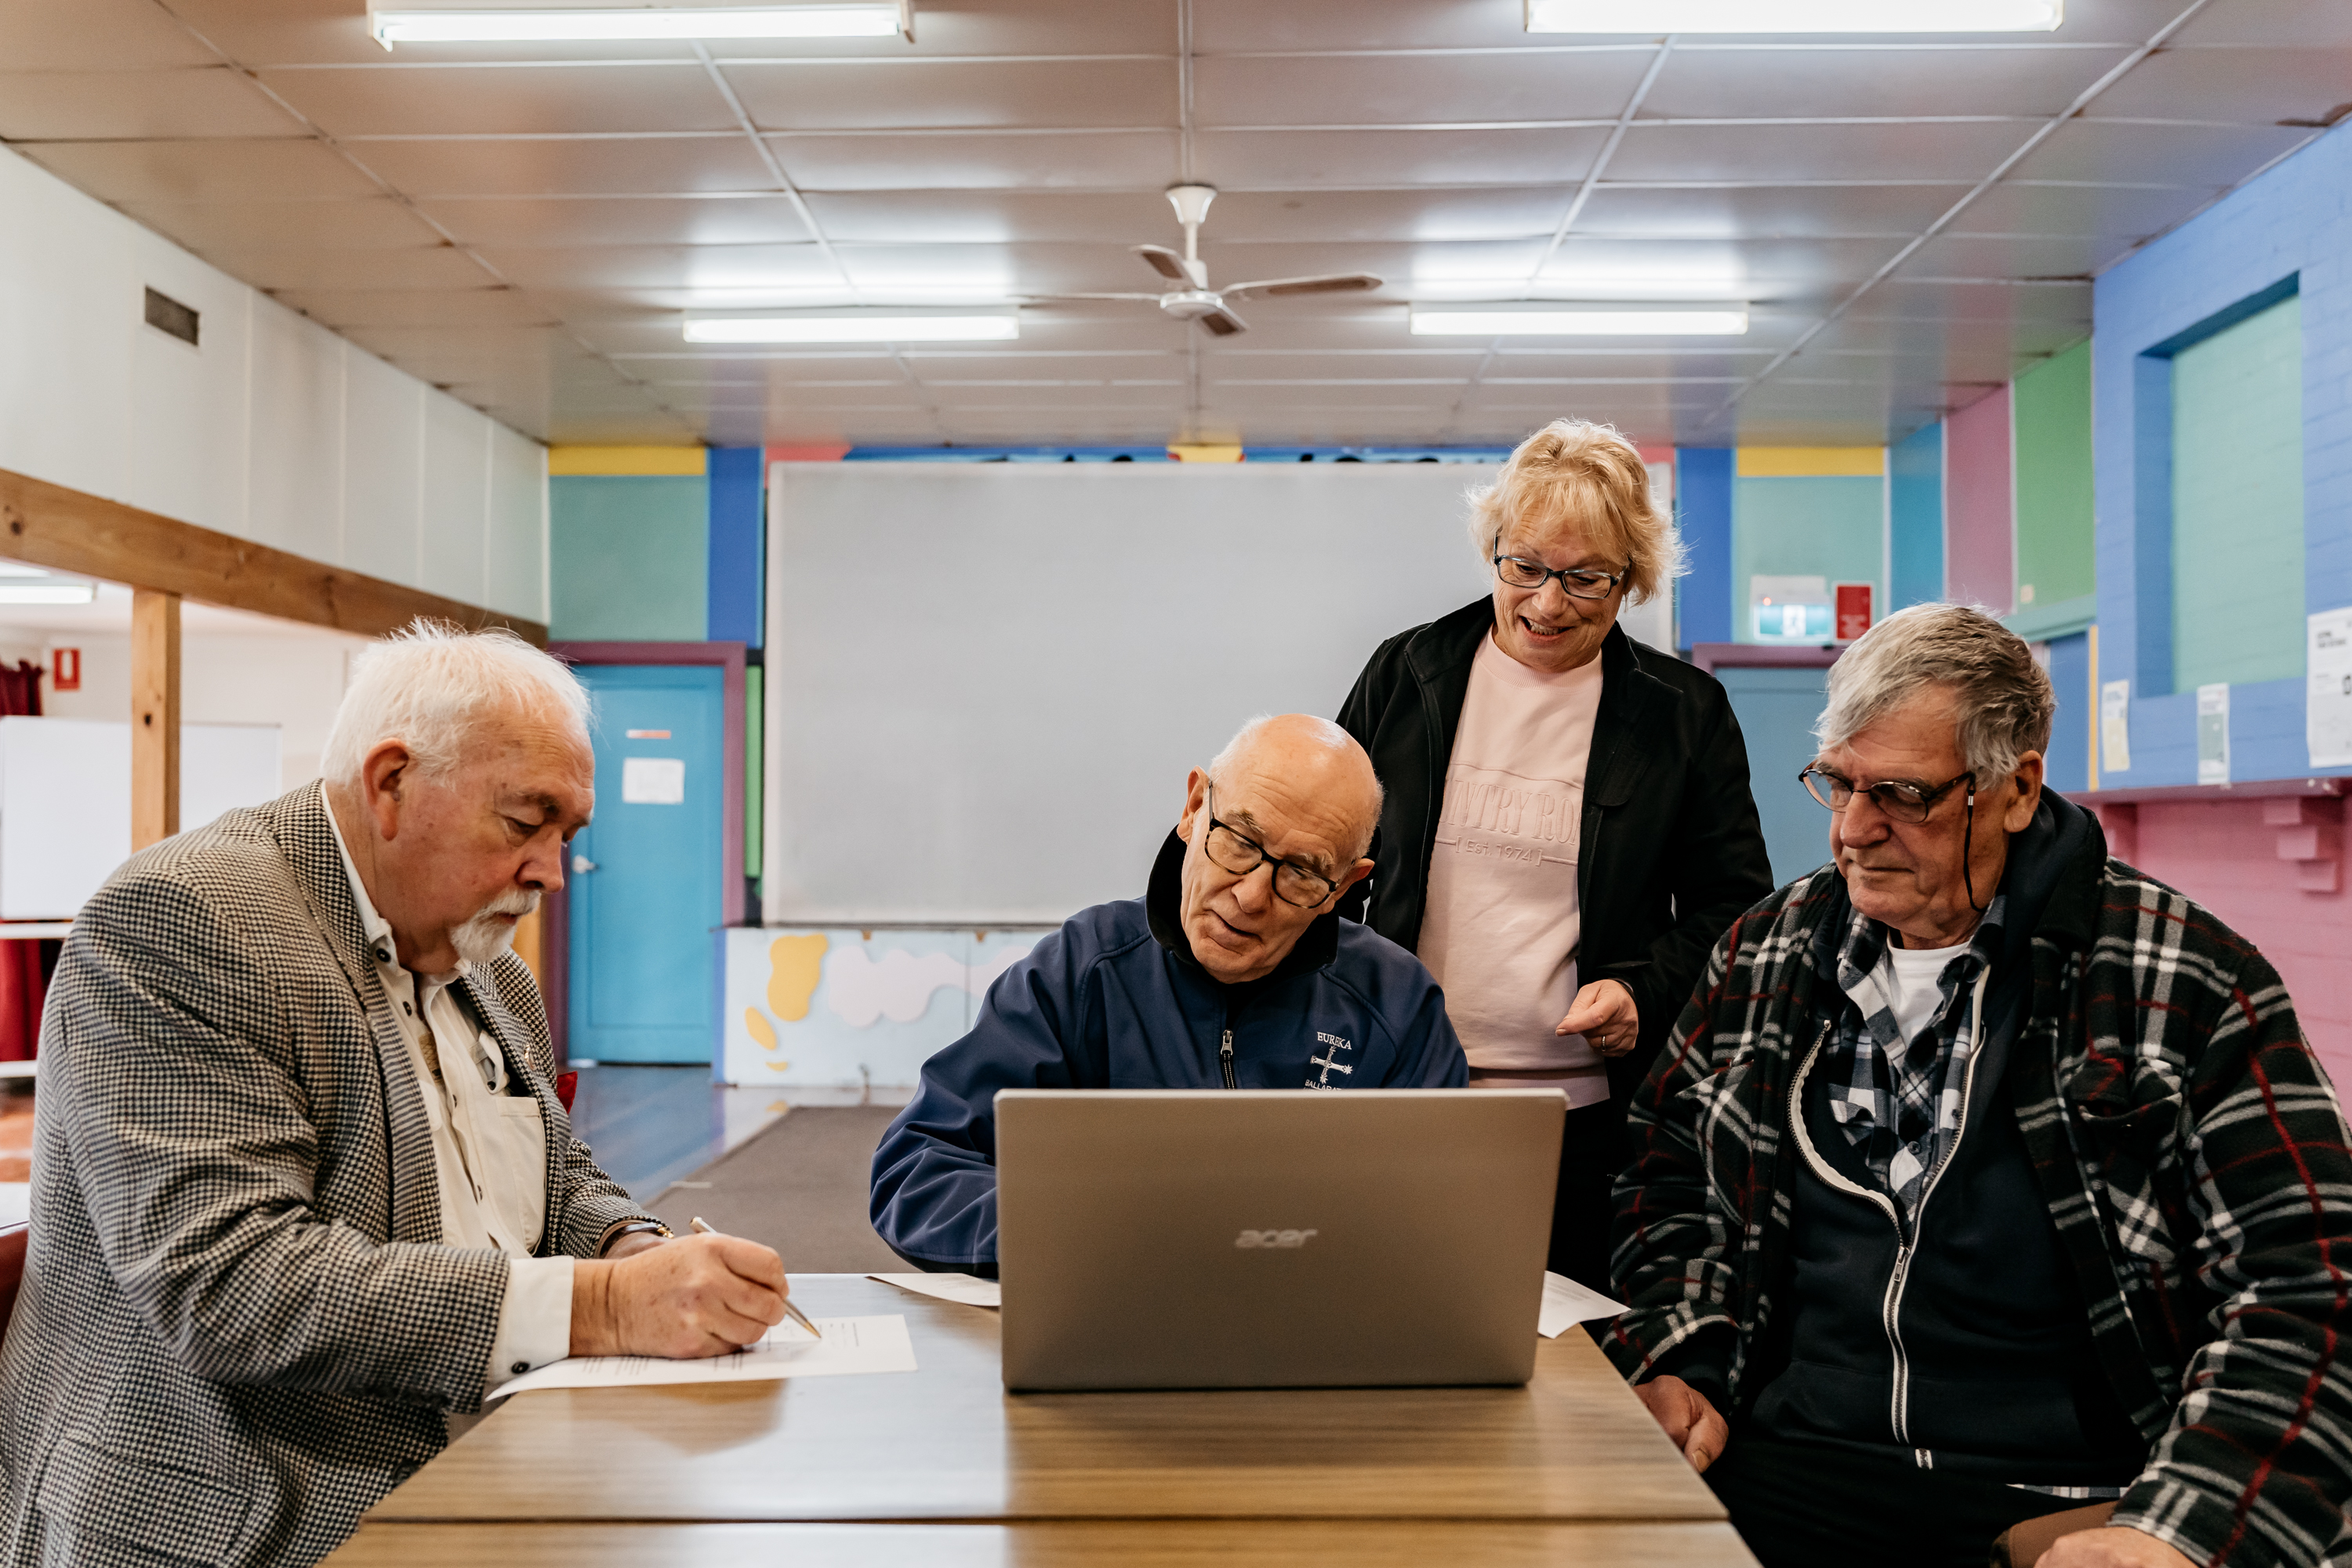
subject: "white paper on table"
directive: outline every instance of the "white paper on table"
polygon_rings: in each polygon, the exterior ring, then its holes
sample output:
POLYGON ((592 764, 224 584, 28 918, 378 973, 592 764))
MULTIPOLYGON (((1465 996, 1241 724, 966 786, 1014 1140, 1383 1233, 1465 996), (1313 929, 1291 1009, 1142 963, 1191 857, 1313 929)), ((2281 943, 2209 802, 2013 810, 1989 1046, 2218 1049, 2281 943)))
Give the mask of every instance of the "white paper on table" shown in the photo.
POLYGON ((2306 741, 2311 767, 2352 765, 2352 608, 2337 608, 2307 616, 2306 741))
POLYGON ((1538 1321, 1538 1334, 1545 1338, 1556 1338, 1578 1322, 1614 1318, 1627 1310, 1626 1304, 1612 1300, 1572 1279, 1547 1270, 1538 1321))
POLYGON ((597 1388, 782 1379, 786 1377, 915 1372, 917 1364, 903 1317, 895 1315, 815 1319, 824 1338, 816 1340, 791 1322, 778 1325, 755 1344, 726 1355, 699 1359, 672 1359, 641 1356, 570 1357, 510 1380, 487 1394, 485 1403, 521 1392, 555 1388, 597 1388))
POLYGON ((965 1305, 992 1309, 1001 1308, 1001 1283, 961 1273, 873 1273, 866 1277, 911 1292, 965 1305))

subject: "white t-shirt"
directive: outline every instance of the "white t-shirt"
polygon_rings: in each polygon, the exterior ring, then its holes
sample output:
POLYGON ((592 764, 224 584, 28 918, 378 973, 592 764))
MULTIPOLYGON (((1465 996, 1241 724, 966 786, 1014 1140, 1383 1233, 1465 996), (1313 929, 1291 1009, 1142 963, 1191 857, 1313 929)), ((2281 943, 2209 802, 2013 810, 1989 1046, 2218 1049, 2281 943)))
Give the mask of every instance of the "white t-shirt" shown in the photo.
POLYGON ((1554 1033, 1575 998, 1580 931, 1577 877, 1585 773, 1603 679, 1599 658, 1562 675, 1538 671, 1518 663, 1496 646, 1490 632, 1476 650, 1447 769, 1417 953, 1444 990, 1448 1012, 1473 1069, 1543 1076, 1519 1080, 1559 1085, 1576 1107, 1607 1100, 1606 1066, 1582 1037, 1554 1033))
POLYGON ((1891 942, 1886 951, 1893 974, 1889 1001, 1905 1043, 1914 1040, 1934 1016, 1942 1001, 1938 982, 1947 965, 1968 950, 1968 943, 1933 949, 1916 949, 1894 946, 1891 942))

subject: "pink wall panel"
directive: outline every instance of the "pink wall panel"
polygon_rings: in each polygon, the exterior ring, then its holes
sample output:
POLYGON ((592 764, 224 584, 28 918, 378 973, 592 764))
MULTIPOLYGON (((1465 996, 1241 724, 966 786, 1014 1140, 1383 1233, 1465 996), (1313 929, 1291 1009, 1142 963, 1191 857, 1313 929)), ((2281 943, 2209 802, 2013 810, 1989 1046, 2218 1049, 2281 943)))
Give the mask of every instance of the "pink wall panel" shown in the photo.
POLYGON ((2352 889, 2316 894, 2298 889, 2296 863, 2276 858, 2280 830, 2265 822, 2262 800, 2151 802, 2137 805, 2137 847, 2130 850, 2111 829, 2114 851, 2142 870, 2198 900, 2258 948, 2284 977, 2305 1032, 2342 1091, 2352 1090, 2352 968, 2343 956, 2352 950, 2352 889))
POLYGON ((2011 388, 2007 384, 1946 420, 1946 595, 1953 601, 1982 605, 2000 616, 2011 612, 2014 589, 2011 388))

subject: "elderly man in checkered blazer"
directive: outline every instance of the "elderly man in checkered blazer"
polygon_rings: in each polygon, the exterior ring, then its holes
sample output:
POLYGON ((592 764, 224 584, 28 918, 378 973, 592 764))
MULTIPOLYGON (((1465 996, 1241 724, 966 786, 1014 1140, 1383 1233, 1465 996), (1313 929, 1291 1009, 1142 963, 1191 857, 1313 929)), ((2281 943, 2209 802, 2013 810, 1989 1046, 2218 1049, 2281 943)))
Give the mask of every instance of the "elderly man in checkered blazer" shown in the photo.
POLYGON ((2345 1563, 2352 1465, 2352 1155, 2338 1103, 2275 972, 2252 946, 2192 901, 2110 857, 2097 820, 2041 786, 2054 698, 2024 643, 1977 610, 1932 605, 1900 612, 1852 646, 1833 668, 1806 785, 1829 811, 1832 864, 1784 888, 1733 923, 1631 1110, 1634 1162, 1618 1184, 1613 1277, 1631 1302, 1604 1345, 1766 1564, 1965 1564, 2039 1559, 2041 1568, 2345 1563))
POLYGON ((322 758, 325 779, 135 855, 83 909, 66 944, 43 1026, 28 1268, 0 1362, 1 1562, 24 1564, 310 1563, 344 1539, 363 1510, 437 1452, 504 1379, 568 1354, 709 1355, 754 1341, 783 1315, 784 1273, 775 1253, 735 1237, 669 1236, 596 1166, 553 1093, 548 1022, 531 974, 509 948, 517 921, 562 881, 562 854, 593 806, 586 695, 564 666, 517 638, 419 625, 362 655, 322 758))

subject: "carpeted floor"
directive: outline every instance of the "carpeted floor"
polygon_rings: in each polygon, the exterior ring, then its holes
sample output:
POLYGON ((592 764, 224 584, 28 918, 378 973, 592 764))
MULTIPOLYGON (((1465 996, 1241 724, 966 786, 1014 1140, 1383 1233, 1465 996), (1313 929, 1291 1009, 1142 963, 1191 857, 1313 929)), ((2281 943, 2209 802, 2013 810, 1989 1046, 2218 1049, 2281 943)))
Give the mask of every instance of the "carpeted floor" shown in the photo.
POLYGON ((798 1272, 861 1272, 906 1268, 874 1233, 867 1216, 868 1177, 873 1150, 898 1109, 890 1105, 856 1107, 795 1107, 783 1118, 724 1156, 662 1191, 648 1207, 678 1232, 698 1215, 717 1229, 761 1242, 778 1250, 788 1269, 798 1272))

